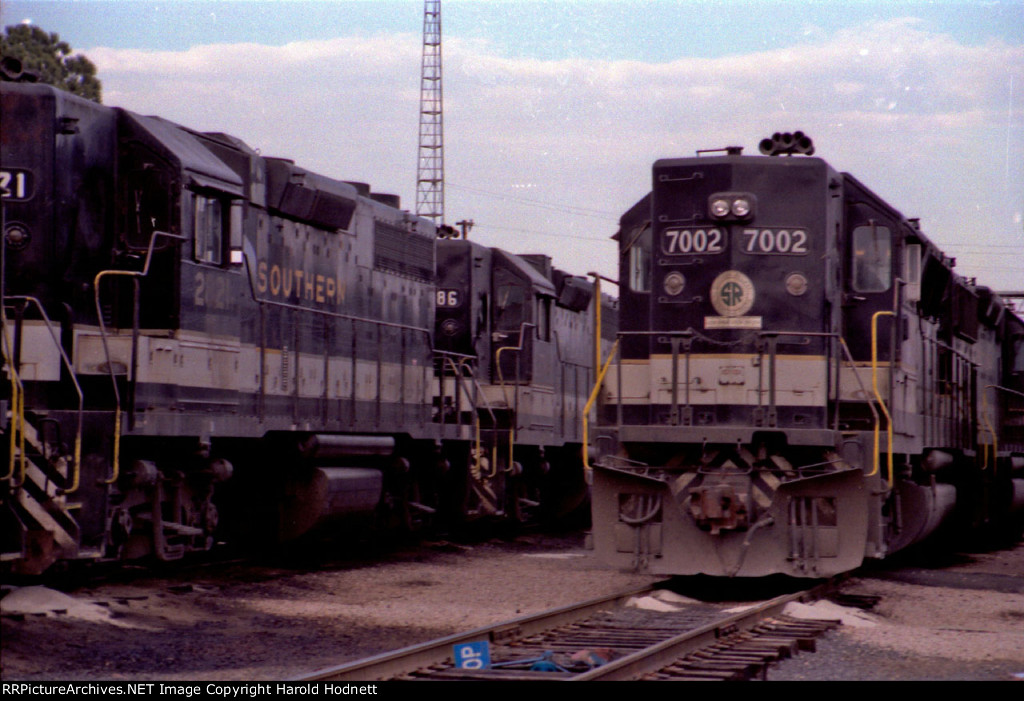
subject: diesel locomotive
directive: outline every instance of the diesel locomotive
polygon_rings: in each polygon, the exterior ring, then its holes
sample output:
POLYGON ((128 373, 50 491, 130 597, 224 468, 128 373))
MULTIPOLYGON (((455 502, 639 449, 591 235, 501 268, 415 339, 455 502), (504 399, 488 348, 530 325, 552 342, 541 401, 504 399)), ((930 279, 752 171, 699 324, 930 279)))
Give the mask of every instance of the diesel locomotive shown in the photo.
POLYGON ((800 132, 766 138, 757 157, 733 147, 655 162, 651 192, 622 216, 616 238, 620 252, 620 329, 615 357, 609 361, 592 494, 594 539, 598 555, 612 564, 674 575, 823 577, 856 568, 866 558, 883 558, 938 531, 948 538, 975 529, 1019 536, 1024 498, 1024 322, 1000 295, 954 273, 954 263, 928 239, 916 219, 908 219, 855 178, 812 156, 813 144, 800 132))
POLYGON ((2 82, 2 231, 3 347, 2 440, 8 456, 0 470, 0 555, 5 571, 35 575, 58 561, 93 561, 148 557, 171 561, 229 538, 261 543, 289 541, 309 533, 370 525, 413 530, 435 523, 458 525, 482 516, 525 519, 571 511, 585 496, 580 416, 595 378, 596 304, 607 304, 605 337, 615 335, 613 301, 596 297, 592 283, 556 270, 545 256, 521 257, 464 240, 440 240, 435 224, 401 209, 397 197, 313 173, 286 159, 264 157, 233 135, 193 131, 166 120, 100 105, 38 83, 2 82))

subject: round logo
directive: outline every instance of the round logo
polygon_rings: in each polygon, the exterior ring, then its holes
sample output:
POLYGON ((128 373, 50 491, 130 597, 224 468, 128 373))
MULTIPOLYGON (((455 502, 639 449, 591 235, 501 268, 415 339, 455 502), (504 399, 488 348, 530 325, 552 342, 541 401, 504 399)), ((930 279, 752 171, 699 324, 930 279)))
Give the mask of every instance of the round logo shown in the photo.
POLYGON ((739 271, 731 270, 722 273, 716 277, 711 286, 710 294, 712 305, 718 314, 725 317, 735 317, 744 315, 750 310, 754 302, 755 294, 754 285, 746 275, 739 271))

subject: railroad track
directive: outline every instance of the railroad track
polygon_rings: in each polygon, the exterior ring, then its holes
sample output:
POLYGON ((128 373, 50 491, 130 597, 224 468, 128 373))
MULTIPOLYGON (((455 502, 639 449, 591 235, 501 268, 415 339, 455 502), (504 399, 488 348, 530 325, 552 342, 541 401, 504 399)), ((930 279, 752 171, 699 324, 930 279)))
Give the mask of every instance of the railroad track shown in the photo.
POLYGON ((733 613, 710 604, 691 602, 661 605, 672 610, 653 610, 627 605, 641 600, 659 601, 657 587, 635 589, 452 636, 315 672, 294 681, 455 680, 556 680, 579 681, 604 680, 739 680, 764 677, 768 664, 805 650, 814 650, 814 638, 840 622, 800 620, 782 614, 787 603, 821 598, 831 589, 827 583, 810 590, 784 595, 733 613), (457 649, 460 657, 490 655, 488 668, 458 668, 454 662, 457 649))

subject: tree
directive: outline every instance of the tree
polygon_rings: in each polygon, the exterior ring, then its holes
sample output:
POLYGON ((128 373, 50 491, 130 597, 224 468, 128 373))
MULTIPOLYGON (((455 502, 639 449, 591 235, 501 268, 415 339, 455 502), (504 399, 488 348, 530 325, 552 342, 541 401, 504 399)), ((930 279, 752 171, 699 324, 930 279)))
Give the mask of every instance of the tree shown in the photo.
POLYGON ((34 25, 20 24, 6 27, 0 41, 0 54, 4 59, 13 58, 21 62, 22 70, 38 75, 38 81, 58 87, 74 94, 101 103, 102 82, 96 77, 97 67, 82 54, 72 55, 72 49, 68 43, 60 40, 58 33, 49 33, 34 25))

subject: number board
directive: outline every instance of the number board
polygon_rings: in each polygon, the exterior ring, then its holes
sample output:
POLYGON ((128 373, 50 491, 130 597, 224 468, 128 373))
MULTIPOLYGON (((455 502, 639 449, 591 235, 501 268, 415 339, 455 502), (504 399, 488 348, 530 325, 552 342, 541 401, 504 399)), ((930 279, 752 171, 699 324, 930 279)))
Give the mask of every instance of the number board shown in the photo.
POLYGON ((461 296, 459 290, 445 289, 438 289, 436 292, 436 306, 443 308, 454 308, 461 306, 461 296))
POLYGON ((0 195, 4 200, 11 201, 22 201, 30 199, 32 195, 33 185, 32 174, 30 171, 19 169, 4 169, 0 171, 0 195))
POLYGON ((704 228, 696 228, 690 227, 682 228, 675 227, 665 229, 662 233, 662 251, 669 255, 689 255, 718 253, 725 250, 726 235, 723 229, 714 227, 704 228))
POLYGON ((742 230, 742 238, 741 251, 752 254, 806 255, 809 251, 809 237, 806 229, 798 228, 761 228, 747 227, 742 230))

